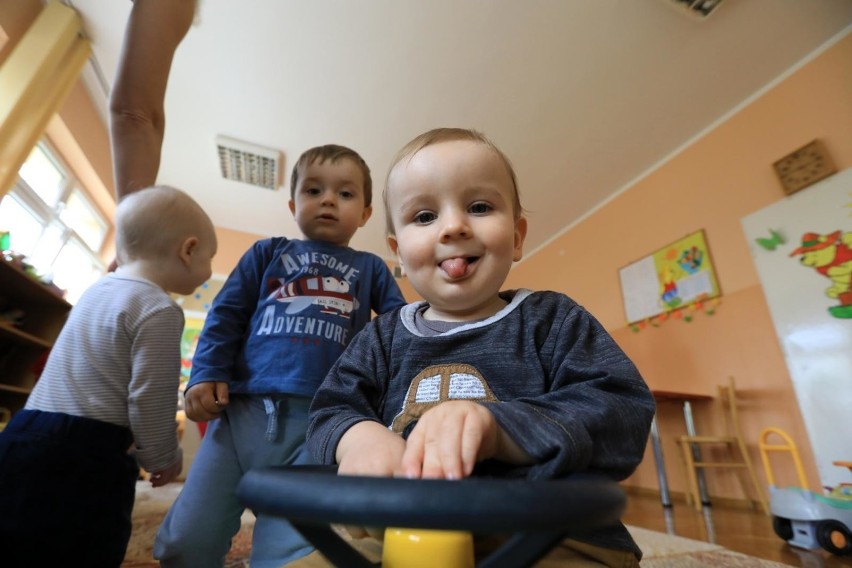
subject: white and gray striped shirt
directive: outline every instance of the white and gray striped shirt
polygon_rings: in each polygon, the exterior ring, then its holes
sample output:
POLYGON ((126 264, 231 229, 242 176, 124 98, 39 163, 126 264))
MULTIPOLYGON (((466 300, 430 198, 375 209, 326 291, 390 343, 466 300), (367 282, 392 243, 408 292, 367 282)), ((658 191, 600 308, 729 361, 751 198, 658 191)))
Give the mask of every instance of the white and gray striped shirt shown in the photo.
POLYGON ((26 408, 86 417, 130 428, 133 434, 140 466, 151 472, 163 470, 182 458, 176 434, 176 416, 180 367, 180 341, 184 323, 183 311, 160 287, 144 279, 108 274, 89 288, 75 305, 52 350, 45 368, 26 404, 26 408))

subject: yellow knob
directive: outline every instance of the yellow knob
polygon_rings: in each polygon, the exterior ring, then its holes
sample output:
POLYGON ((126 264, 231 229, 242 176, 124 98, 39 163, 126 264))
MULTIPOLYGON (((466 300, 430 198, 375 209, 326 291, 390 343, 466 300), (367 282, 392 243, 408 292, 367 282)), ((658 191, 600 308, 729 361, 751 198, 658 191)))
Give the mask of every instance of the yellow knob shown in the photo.
POLYGON ((473 538, 470 533, 462 531, 392 528, 388 527, 385 532, 382 559, 382 568, 474 568, 473 538))

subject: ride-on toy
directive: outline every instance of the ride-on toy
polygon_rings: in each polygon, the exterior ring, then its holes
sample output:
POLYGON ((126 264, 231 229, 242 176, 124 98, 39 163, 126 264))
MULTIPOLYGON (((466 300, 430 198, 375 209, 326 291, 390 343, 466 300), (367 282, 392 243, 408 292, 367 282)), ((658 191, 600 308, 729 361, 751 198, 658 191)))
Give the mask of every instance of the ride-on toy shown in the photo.
MULTIPOLYGON (((843 556, 852 554, 852 484, 842 484, 834 488, 826 495, 808 490, 808 486, 795 443, 784 431, 776 428, 766 428, 761 432, 759 445, 770 488, 770 509, 773 519, 773 527, 776 534, 791 545, 801 548, 814 549, 821 547, 832 554, 843 556), (801 487, 776 488, 773 472, 767 454, 771 451, 786 451, 792 455, 801 487), (784 439, 784 444, 769 444, 767 439, 774 434, 784 439)), ((852 462, 833 462, 837 465, 852 468, 852 462)))
POLYGON ((572 535, 614 523, 621 517, 626 499, 618 483, 601 476, 579 475, 556 480, 529 481, 516 479, 470 478, 459 480, 420 480, 336 475, 336 467, 314 466, 290 466, 252 470, 244 476, 238 488, 238 496, 244 505, 256 512, 285 518, 335 566, 343 568, 373 568, 381 565, 370 562, 332 529, 331 524, 380 527, 407 527, 410 536, 420 530, 462 531, 478 534, 513 534, 504 544, 480 562, 477 566, 491 568, 519 568, 531 566, 561 541, 569 531, 572 535))

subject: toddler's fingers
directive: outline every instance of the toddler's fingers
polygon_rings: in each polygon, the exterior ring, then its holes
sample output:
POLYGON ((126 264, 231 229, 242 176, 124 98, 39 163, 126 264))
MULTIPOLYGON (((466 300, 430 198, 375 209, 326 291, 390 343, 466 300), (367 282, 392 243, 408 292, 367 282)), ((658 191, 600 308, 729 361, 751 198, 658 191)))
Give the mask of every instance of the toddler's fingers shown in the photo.
POLYGON ((479 423, 471 420, 467 420, 461 434, 460 449, 461 467, 463 471, 462 475, 466 477, 471 474, 478 459, 479 452, 482 445, 483 433, 479 423))
POLYGON ((450 428, 441 428, 437 432, 430 428, 424 435, 422 458, 422 478, 441 479, 454 479, 459 478, 460 462, 458 455, 458 440, 461 434, 450 428))
POLYGON ((215 385, 215 397, 220 406, 226 406, 229 402, 229 391, 228 384, 223 382, 216 382, 215 385))
POLYGON ((206 391, 203 395, 201 402, 203 408, 210 416, 215 418, 224 408, 224 404, 217 399, 215 386, 206 391))
POLYGON ((465 434, 465 422, 463 413, 458 415, 452 415, 441 424, 441 437, 435 444, 441 469, 435 477, 442 477, 448 479, 459 479, 463 477, 464 463, 462 452, 463 448, 463 438, 465 434))
POLYGON ((408 437, 400 465, 401 472, 404 477, 411 479, 417 479, 421 477, 423 462, 423 437, 415 428, 408 437))
POLYGON ((205 409, 203 400, 200 401, 192 397, 186 397, 186 414, 189 419, 197 422, 213 420, 213 419, 218 418, 218 413, 209 411, 205 409))

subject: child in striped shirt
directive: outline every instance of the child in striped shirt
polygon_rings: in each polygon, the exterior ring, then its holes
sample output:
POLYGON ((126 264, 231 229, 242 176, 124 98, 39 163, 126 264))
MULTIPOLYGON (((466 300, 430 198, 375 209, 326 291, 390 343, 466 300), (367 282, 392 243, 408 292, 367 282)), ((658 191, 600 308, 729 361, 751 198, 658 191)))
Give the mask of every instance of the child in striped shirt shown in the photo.
POLYGON ((131 515, 140 465, 152 474, 150 483, 157 488, 175 479, 182 470, 182 456, 176 432, 181 337, 185 315, 168 293, 189 294, 210 277, 217 241, 213 224, 201 207, 184 192, 170 187, 158 186, 131 193, 120 202, 116 214, 117 270, 101 278, 85 292, 71 312, 49 356, 46 367, 26 403, 0 435, 0 548, 7 565, 57 566, 70 560, 86 566, 120 566, 131 534, 131 515))

